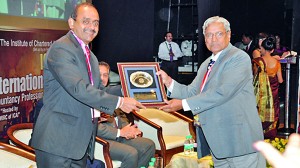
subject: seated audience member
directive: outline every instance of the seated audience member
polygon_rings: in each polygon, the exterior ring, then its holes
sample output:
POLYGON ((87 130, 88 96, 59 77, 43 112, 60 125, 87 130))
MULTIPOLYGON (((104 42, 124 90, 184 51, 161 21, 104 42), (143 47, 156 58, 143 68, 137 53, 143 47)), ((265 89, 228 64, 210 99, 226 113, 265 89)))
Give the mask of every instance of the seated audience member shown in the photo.
MULTIPOLYGON (((110 73, 111 73, 109 64, 103 61, 102 61, 98 63, 100 64, 99 65, 100 77, 102 81, 102 84, 106 87, 108 86, 110 82, 110 77, 109 79, 110 73)), ((114 90, 116 91, 111 91, 113 95, 114 94, 120 96, 122 95, 121 90, 121 86, 119 85, 113 85, 115 86, 111 86, 115 88, 116 89, 112 89, 110 90, 114 90)), ((132 113, 125 113, 126 116, 130 123, 134 124, 134 118, 132 113)))
POLYGON ((263 141, 259 141, 255 143, 253 145, 255 149, 262 153, 267 160, 273 167, 274 168, 299 168, 300 166, 300 135, 298 134, 294 134, 290 135, 289 140, 284 153, 281 153, 277 150, 269 143, 263 141))
MULTIPOLYGON (((122 161, 121 168, 129 167, 127 168, 138 168, 142 166, 147 166, 151 158, 154 157, 155 151, 155 144, 151 140, 141 137, 141 132, 136 125, 132 125, 129 121, 126 116, 121 110, 117 109, 113 115, 107 117, 107 121, 102 122, 98 125, 98 129, 97 136, 98 136, 106 140, 110 143, 110 155, 113 160, 117 160, 122 161)), ((107 86, 110 69, 109 65, 104 62, 99 62, 100 77, 104 86, 107 86)))
POLYGON ((271 56, 271 54, 275 47, 275 37, 271 36, 263 40, 260 48, 261 56, 263 56, 253 59, 253 69, 255 77, 253 82, 254 84, 258 110, 261 119, 263 123, 264 134, 265 138, 275 138, 277 134, 277 130, 280 110, 279 91, 279 84, 283 82, 282 74, 281 69, 281 65, 279 61, 271 56))

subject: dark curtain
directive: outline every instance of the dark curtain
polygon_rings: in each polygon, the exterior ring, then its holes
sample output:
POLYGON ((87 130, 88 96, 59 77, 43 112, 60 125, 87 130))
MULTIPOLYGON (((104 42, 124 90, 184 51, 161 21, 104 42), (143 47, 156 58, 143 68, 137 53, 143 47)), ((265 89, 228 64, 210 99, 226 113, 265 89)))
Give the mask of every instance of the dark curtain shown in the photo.
POLYGON ((298 54, 297 64, 291 64, 290 73, 290 96, 289 94, 290 100, 290 114, 292 119, 294 119, 290 122, 296 126, 297 123, 299 123, 298 117, 297 113, 299 112, 298 109, 298 104, 300 104, 299 100, 299 96, 298 96, 300 92, 299 87, 299 67, 300 43, 300 1, 298 0, 294 0, 293 3, 293 11, 292 30, 292 45, 292 50, 297 52, 298 54))
POLYGON ((293 3, 294 3, 293 6, 294 10, 293 8, 293 15, 292 32, 292 50, 297 51, 299 55, 300 51, 300 30, 299 32, 300 28, 300 1, 298 0, 294 0, 293 3))
POLYGON ((198 31, 199 36, 198 37, 199 41, 198 46, 198 59, 199 65, 209 56, 211 55, 211 52, 208 51, 205 45, 205 43, 203 33, 202 26, 206 19, 210 18, 208 17, 216 16, 220 15, 220 0, 199 0, 197 1, 198 11, 198 27, 199 33, 198 31))
POLYGON ((100 17, 100 28, 98 36, 94 40, 92 44, 92 49, 99 61, 105 61, 109 63, 113 71, 117 72, 117 62, 145 62, 154 61, 153 56, 153 48, 154 26, 154 1, 152 0, 104 0, 93 0, 93 3, 99 11, 100 17))

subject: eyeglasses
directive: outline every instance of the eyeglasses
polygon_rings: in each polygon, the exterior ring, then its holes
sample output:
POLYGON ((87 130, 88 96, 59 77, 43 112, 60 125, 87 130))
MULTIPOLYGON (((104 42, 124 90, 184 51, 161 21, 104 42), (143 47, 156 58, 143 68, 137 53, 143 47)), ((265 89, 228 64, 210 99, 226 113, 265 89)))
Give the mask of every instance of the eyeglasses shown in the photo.
POLYGON ((218 39, 222 38, 225 34, 227 32, 218 32, 214 33, 206 33, 205 36, 206 38, 211 39, 212 39, 214 35, 217 39, 218 39))
MULTIPOLYGON (((80 21, 82 22, 81 23, 86 26, 90 25, 91 23, 94 27, 98 27, 99 25, 99 21, 98 20, 92 21, 89 19, 84 19, 80 21)), ((73 18, 73 20, 77 21, 77 20, 73 18)))

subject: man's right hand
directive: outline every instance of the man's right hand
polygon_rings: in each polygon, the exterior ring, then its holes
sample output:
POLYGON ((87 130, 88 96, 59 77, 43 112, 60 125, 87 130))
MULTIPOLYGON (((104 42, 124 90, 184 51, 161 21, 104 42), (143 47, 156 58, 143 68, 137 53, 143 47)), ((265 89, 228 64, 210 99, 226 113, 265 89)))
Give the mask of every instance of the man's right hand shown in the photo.
POLYGON ((172 78, 166 74, 167 73, 162 70, 159 71, 155 74, 159 76, 162 78, 162 82, 164 83, 166 87, 169 87, 170 86, 172 82, 172 78))
POLYGON ((121 110, 127 113, 129 113, 134 110, 137 111, 139 111, 139 109, 146 109, 146 107, 139 102, 132 98, 128 97, 123 97, 123 101, 119 107, 121 110))
POLYGON ((173 99, 169 101, 165 99, 164 101, 167 105, 162 106, 158 109, 166 112, 170 112, 177 111, 183 109, 182 102, 182 100, 177 99, 173 99))

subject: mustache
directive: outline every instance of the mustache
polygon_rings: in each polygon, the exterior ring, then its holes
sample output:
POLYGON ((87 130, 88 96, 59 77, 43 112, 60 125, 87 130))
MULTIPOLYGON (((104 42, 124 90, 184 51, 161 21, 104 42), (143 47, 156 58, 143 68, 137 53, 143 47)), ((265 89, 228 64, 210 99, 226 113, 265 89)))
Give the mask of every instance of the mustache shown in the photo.
POLYGON ((95 34, 97 32, 93 29, 88 28, 84 28, 83 31, 86 32, 91 32, 95 34))

